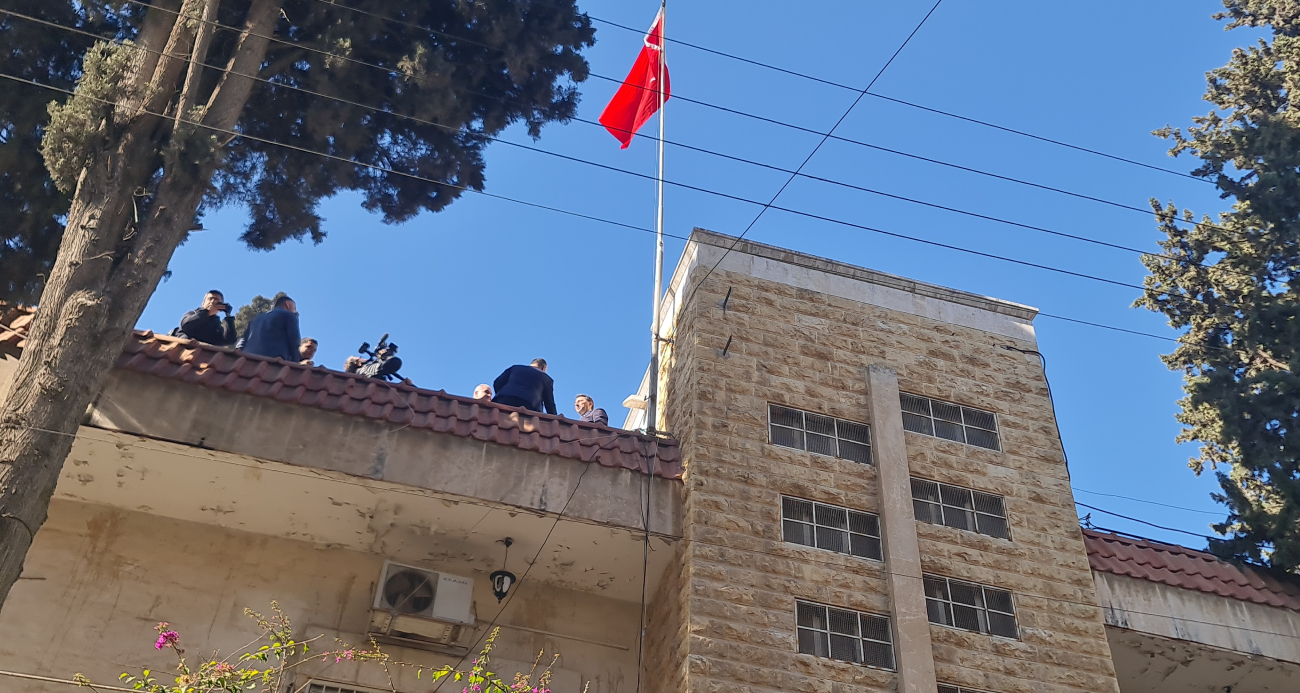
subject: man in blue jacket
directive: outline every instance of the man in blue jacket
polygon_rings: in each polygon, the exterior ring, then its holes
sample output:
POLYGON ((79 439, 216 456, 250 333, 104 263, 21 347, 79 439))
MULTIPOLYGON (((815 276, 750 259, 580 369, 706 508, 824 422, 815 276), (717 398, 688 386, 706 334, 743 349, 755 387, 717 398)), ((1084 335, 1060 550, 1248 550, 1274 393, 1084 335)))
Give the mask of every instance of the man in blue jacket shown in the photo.
POLYGON ((492 401, 498 403, 541 412, 544 406, 546 412, 553 415, 558 413, 554 399, 552 378, 545 373, 547 366, 545 359, 533 359, 530 366, 516 365, 507 368, 494 382, 493 387, 497 394, 492 401))
POLYGON ((250 323, 244 338, 243 351, 249 353, 272 358, 280 358, 289 363, 298 363, 302 358, 299 353, 301 338, 296 303, 287 296, 282 296, 276 301, 272 310, 257 316, 250 323))

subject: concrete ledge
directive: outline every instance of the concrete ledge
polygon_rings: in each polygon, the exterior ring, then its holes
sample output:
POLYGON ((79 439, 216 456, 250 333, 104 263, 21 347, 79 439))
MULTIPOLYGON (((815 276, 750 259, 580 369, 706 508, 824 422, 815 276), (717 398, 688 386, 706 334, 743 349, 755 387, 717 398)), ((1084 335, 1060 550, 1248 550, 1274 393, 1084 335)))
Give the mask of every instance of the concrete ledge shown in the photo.
MULTIPOLYGON (((536 512, 559 514, 582 477, 582 483, 564 515, 633 530, 642 529, 646 474, 466 438, 278 402, 268 398, 234 393, 116 370, 88 415, 89 426, 308 468, 335 472, 502 504, 536 512)), ((681 481, 650 476, 650 532, 675 537, 682 536, 681 481)))

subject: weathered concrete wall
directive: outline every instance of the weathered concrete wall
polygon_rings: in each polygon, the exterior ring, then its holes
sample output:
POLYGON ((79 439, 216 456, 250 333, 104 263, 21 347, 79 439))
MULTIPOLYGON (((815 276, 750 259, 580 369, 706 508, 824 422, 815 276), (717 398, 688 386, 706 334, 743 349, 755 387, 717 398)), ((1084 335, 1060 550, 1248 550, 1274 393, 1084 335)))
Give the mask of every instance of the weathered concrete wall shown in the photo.
POLYGON ((1139 579, 1099 572, 1094 575, 1097 592, 1107 625, 1146 634, 1197 643, 1234 652, 1264 656, 1279 660, 1300 664, 1300 614, 1286 609, 1257 604, 1179 588, 1139 579))
MULTIPOLYGON (((1032 309, 815 260, 808 262, 776 248, 754 258, 741 243, 677 313, 676 341, 669 361, 668 430, 682 442, 687 471, 684 528, 688 582, 682 608, 689 627, 687 691, 828 690, 833 681, 841 691, 893 690, 898 684, 895 673, 796 653, 795 598, 889 616, 890 602, 883 564, 782 542, 780 495, 786 494, 880 514, 876 468, 768 444, 767 405, 776 403, 855 421, 869 421, 867 367, 878 363, 896 369, 901 389, 998 413, 1005 453, 906 433, 906 447, 912 474, 1005 496, 1014 542, 917 522, 922 569, 1013 591, 1021 634, 1019 641, 930 625, 938 681, 984 690, 1019 693, 1114 692, 1117 687, 1043 376, 1037 359, 998 348, 1002 343, 1033 350, 1032 309), (719 306, 730 289, 726 312, 719 306)), ((730 243, 689 248, 682 265, 697 283, 730 243)))
POLYGON ((16 372, 18 364, 18 358, 8 354, 0 353, 0 402, 4 402, 7 397, 11 382, 13 377, 16 372))
POLYGON ((1106 630, 1122 693, 1293 693, 1300 690, 1300 665, 1263 656, 1223 649, 1189 641, 1163 637, 1137 631, 1108 626, 1106 630))
MULTIPOLYGON (((194 655, 241 647, 257 633, 243 611, 246 607, 267 613, 274 599, 294 621, 298 633, 307 637, 324 634, 323 645, 332 648, 334 636, 355 644, 363 642, 374 591, 385 556, 319 546, 100 506, 55 500, 27 560, 23 574, 0 615, 0 669, 66 679, 79 672, 98 682, 114 684, 122 670, 148 668, 168 673, 175 661, 152 647, 155 623, 166 620, 182 633, 182 645, 194 655)), ((503 630, 494 658, 498 672, 532 661, 539 650, 562 655, 556 693, 575 693, 588 681, 593 692, 630 693, 635 687, 640 602, 621 601, 526 581, 499 620, 503 630)), ((419 564, 474 578, 480 632, 498 608, 484 575, 476 566, 452 562, 419 564)), ((387 690, 385 673, 377 667, 343 663, 307 671, 339 681, 363 683, 387 690)), ((69 687, 0 677, 0 693, 66 692, 69 687)), ((425 651, 384 646, 398 660, 437 665, 455 660, 425 651)), ((418 684, 412 673, 395 672, 397 688, 404 691, 428 690, 427 679, 418 684)))
POLYGON ((643 671, 644 686, 642 690, 648 693, 672 693, 685 690, 685 666, 689 633, 683 606, 686 597, 684 593, 689 567, 682 559, 681 545, 674 547, 675 553, 649 602, 643 671))
MULTIPOLYGON (((321 469, 546 512, 557 512, 565 505, 578 477, 586 471, 581 487, 565 512, 566 516, 587 519, 625 528, 642 528, 642 509, 638 502, 645 479, 640 473, 620 468, 611 468, 453 435, 408 428, 249 395, 242 395, 129 372, 115 371, 95 404, 89 422, 92 426, 295 465, 307 469, 321 469)), ((680 536, 680 481, 653 477, 650 528, 654 532, 680 536)))

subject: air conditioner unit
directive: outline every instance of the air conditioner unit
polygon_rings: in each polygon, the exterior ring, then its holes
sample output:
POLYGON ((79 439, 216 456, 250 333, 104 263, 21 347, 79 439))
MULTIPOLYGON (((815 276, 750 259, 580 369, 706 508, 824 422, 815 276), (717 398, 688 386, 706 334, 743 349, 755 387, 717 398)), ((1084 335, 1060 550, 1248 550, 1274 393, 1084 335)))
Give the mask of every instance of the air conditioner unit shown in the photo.
POLYGON ((374 597, 371 619, 371 633, 427 641, 445 645, 459 640, 463 626, 475 624, 473 612, 473 579, 386 561, 374 597))

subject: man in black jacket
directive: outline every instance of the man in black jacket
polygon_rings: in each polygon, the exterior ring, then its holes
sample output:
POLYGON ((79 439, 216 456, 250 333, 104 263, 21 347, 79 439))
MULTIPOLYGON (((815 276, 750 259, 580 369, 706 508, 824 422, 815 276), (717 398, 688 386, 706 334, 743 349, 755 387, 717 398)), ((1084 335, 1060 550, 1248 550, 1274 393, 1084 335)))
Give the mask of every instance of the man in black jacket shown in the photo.
POLYGON ((493 386, 497 394, 492 401, 498 403, 541 412, 544 406, 546 412, 553 415, 558 413, 554 399, 552 378, 545 373, 547 365, 545 359, 533 359, 530 366, 518 365, 509 367, 494 381, 493 386))
POLYGON ((216 290, 210 290, 205 296, 201 307, 185 314, 182 318, 178 330, 173 334, 217 346, 231 346, 236 342, 237 336, 231 306, 225 302, 223 294, 216 290), (218 317, 218 312, 225 313, 224 319, 218 317))

